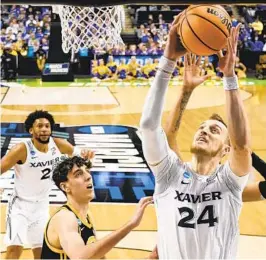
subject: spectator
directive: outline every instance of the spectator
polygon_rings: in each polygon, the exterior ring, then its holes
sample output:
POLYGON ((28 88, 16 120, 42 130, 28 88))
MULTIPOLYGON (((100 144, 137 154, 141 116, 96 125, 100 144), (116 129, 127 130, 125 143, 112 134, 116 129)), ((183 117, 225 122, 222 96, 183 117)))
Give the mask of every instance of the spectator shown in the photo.
POLYGON ((139 28, 137 30, 137 36, 140 40, 144 32, 145 28, 145 27, 142 23, 139 28))
POLYGON ((170 9, 171 11, 170 6, 166 5, 162 5, 161 7, 161 11, 170 11, 170 9))
POLYGON ((34 18, 33 14, 31 14, 28 16, 28 20, 26 22, 26 27, 30 26, 28 25, 30 24, 34 24, 35 26, 37 22, 34 20, 34 18))
POLYGON ((254 43, 255 49, 254 51, 262 51, 264 45, 262 41, 260 41, 258 36, 256 35, 254 39, 254 43))
POLYGON ((232 26, 235 27, 236 27, 239 22, 238 21, 234 16, 235 15, 231 15, 232 26))
POLYGON ((255 21, 252 23, 251 24, 251 25, 255 32, 258 32, 259 36, 262 32, 263 30, 263 24, 259 19, 259 17, 257 17, 255 21))

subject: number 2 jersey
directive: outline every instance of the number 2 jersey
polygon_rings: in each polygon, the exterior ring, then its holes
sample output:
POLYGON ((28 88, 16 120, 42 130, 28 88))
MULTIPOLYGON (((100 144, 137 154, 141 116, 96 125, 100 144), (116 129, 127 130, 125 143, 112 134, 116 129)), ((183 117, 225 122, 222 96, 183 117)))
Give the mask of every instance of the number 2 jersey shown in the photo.
POLYGON ((39 201, 48 200, 49 195, 52 185, 52 170, 57 162, 59 162, 61 154, 52 137, 51 136, 48 145, 48 150, 46 154, 37 150, 33 144, 31 139, 27 139, 23 141, 26 147, 27 151, 27 157, 25 163, 21 164, 17 163, 14 168, 16 174, 14 182, 14 191, 17 196, 25 200, 30 201, 39 201))
POLYGON ((223 165, 219 165, 214 173, 210 176, 199 175, 193 171, 189 163, 183 163, 171 149, 166 157, 159 165, 151 167, 155 175, 156 183, 154 197, 154 201, 156 210, 158 227, 158 251, 160 259, 202 259, 200 258, 216 259, 235 258, 239 233, 238 224, 239 215, 242 207, 242 191, 248 179, 248 175, 241 177, 236 176, 231 170, 228 161, 223 165))

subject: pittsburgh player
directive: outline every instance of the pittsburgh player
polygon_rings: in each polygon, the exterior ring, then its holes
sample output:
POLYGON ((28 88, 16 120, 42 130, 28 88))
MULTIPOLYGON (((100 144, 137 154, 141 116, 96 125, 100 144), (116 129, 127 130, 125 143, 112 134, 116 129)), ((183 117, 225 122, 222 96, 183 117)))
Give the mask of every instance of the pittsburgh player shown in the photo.
POLYGON ((5 242, 7 246, 6 259, 18 259, 23 251, 23 246, 28 242, 32 249, 35 259, 39 259, 40 257, 44 228, 49 216, 49 193, 52 186, 51 178, 52 176, 51 172, 54 164, 59 161, 61 154, 66 154, 70 156, 75 155, 81 155, 87 158, 91 158, 94 154, 87 150, 80 150, 72 145, 64 139, 50 137, 55 123, 53 116, 46 111, 39 110, 30 113, 24 123, 26 131, 31 134, 31 139, 26 139, 13 147, 1 160, 1 175, 13 167, 15 171, 14 189, 13 194, 10 199, 7 210, 7 226, 5 238, 5 242))
POLYGON ((94 191, 92 177, 90 173, 91 163, 79 157, 73 157, 62 161, 56 168, 53 173, 53 179, 59 189, 60 189, 67 195, 67 204, 61 207, 50 219, 45 230, 45 235, 41 259, 99 259, 103 257, 122 239, 133 229, 139 225, 144 213, 146 207, 152 203, 152 197, 142 198, 138 204, 138 208, 132 219, 120 228, 99 240, 97 240, 91 217, 88 215, 89 203, 94 197, 94 191))
POLYGON ((264 181, 260 181, 252 184, 248 184, 245 189, 243 193, 243 200, 246 201, 258 201, 262 199, 266 199, 266 162, 261 159, 258 155, 253 152, 252 151, 251 157, 252 155, 252 165, 261 175, 264 179, 264 181))
MULTIPOLYGON (((220 258, 236 258, 238 227, 238 220, 242 205, 242 192, 248 180, 248 175, 251 171, 250 134, 247 116, 245 112, 238 88, 238 83, 234 71, 238 35, 240 27, 232 28, 228 41, 227 52, 226 56, 220 58, 219 62, 220 68, 224 75, 224 84, 228 122, 228 129, 217 117, 205 121, 201 124, 194 137, 191 150, 193 157, 191 163, 183 163, 180 159, 169 147, 164 131, 160 125, 163 111, 163 104, 167 87, 178 58, 182 56, 186 51, 182 50, 176 32, 179 25, 180 14, 175 20, 170 31, 164 54, 160 61, 159 67, 154 81, 149 91, 144 107, 140 124, 142 135, 143 152, 155 176, 156 183, 154 197, 158 226, 158 248, 159 258, 165 259, 220 258), (229 159, 224 165, 220 164, 221 158, 229 152, 229 159), (230 138, 231 148, 229 145, 230 138)), ((196 56, 187 54, 184 62, 191 67, 195 62, 196 56)), ((190 78, 191 82, 202 80, 197 78, 190 78)), ((185 98, 190 99, 187 93, 185 98)))

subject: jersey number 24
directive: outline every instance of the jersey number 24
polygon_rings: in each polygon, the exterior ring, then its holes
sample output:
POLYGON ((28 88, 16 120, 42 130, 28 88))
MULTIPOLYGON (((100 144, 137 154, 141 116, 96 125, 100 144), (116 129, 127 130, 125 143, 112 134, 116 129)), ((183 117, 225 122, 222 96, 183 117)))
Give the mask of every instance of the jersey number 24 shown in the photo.
POLYGON ((193 210, 191 208, 185 207, 178 208, 180 215, 186 215, 179 221, 178 226, 188 228, 195 228, 195 222, 198 224, 208 224, 210 228, 211 227, 215 226, 215 223, 218 223, 218 218, 216 217, 214 217, 214 206, 212 205, 207 205, 203 210, 199 216, 197 220, 193 223, 189 222, 195 218, 195 214, 193 210))

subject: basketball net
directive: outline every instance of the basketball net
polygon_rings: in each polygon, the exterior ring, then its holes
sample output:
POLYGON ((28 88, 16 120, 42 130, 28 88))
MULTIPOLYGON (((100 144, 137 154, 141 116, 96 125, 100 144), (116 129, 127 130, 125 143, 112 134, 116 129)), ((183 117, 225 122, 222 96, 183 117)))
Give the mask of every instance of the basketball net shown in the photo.
POLYGON ((88 7, 61 5, 53 6, 53 12, 59 14, 61 20, 62 34, 62 48, 65 53, 69 53, 70 50, 72 53, 77 53, 80 49, 93 47, 96 51, 108 50, 118 45, 123 46, 124 44, 120 34, 124 25, 125 18, 123 6, 88 7))

